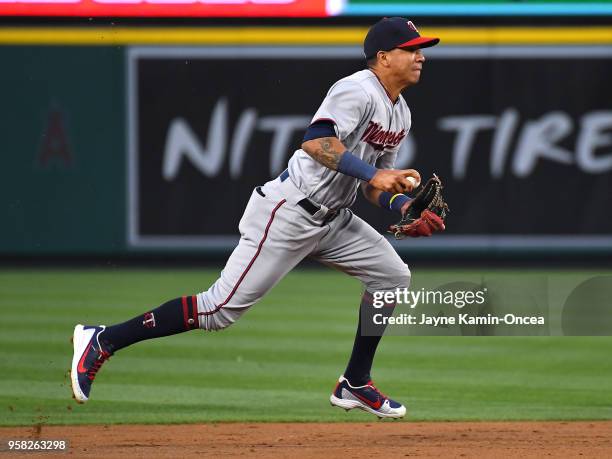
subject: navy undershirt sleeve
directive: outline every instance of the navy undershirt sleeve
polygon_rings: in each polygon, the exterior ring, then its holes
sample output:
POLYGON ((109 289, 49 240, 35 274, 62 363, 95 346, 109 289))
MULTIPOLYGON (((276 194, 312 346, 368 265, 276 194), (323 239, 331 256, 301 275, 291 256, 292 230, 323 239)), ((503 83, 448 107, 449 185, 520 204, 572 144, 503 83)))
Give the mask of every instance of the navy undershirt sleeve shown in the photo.
POLYGON ((336 134, 333 121, 329 120, 321 120, 313 123, 309 126, 304 135, 303 142, 319 138, 328 137, 337 137, 336 134))

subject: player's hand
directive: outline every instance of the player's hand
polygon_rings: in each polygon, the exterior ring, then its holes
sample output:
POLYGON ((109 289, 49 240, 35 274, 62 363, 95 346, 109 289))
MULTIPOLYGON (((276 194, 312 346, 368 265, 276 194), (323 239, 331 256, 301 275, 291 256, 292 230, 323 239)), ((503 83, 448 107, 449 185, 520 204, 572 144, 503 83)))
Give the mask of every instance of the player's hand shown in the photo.
POLYGON ((374 188, 392 193, 401 193, 413 191, 414 185, 406 177, 413 177, 416 181, 416 183, 420 183, 420 174, 414 169, 401 170, 389 169, 379 169, 369 183, 374 188))

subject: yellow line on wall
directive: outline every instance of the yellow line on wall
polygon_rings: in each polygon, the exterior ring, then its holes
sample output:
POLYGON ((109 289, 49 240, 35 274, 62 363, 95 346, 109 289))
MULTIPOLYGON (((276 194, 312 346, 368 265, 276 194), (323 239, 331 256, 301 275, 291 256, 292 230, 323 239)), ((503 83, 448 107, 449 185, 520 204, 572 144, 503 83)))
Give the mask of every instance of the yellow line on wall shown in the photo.
MULTIPOLYGON (((367 31, 367 27, 191 27, 152 27, 116 26, 114 27, 0 27, 0 44, 9 45, 128 45, 132 44, 159 45, 355 45, 361 45, 367 31)), ((597 45, 612 44, 612 27, 473 27, 430 27, 421 29, 421 35, 439 36, 445 45, 475 45, 482 44, 505 45, 530 44, 597 45)))
POLYGON ((612 44, 612 27, 552 27, 548 28, 538 27, 505 27, 495 28, 449 28, 439 32, 441 37, 444 33, 444 41, 452 45, 465 44, 566 44, 612 44))
POLYGON ((122 27, 106 28, 64 28, 0 29, 0 43, 30 44, 34 43, 53 44, 121 45, 128 44, 254 44, 342 44, 351 45, 362 41, 367 30, 360 28, 320 28, 290 27, 268 28, 246 27, 227 28, 205 27, 200 28, 122 27))

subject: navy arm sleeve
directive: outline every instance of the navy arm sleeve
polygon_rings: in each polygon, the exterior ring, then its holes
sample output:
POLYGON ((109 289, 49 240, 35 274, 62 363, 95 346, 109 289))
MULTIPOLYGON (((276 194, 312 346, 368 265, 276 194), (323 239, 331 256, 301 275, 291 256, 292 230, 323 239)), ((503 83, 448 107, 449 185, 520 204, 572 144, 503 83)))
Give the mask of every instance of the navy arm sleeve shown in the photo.
POLYGON ((317 120, 309 126, 304 135, 303 142, 319 138, 328 137, 337 137, 333 121, 329 120, 317 120))

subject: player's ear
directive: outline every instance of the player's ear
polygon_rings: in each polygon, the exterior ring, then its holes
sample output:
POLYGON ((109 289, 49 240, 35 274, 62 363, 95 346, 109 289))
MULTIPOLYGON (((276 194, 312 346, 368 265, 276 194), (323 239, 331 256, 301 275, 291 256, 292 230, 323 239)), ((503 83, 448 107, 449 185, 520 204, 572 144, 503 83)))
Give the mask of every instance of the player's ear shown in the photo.
POLYGON ((385 67, 389 67, 389 56, 387 52, 383 51, 378 51, 377 56, 378 57, 377 62, 381 65, 385 67))

